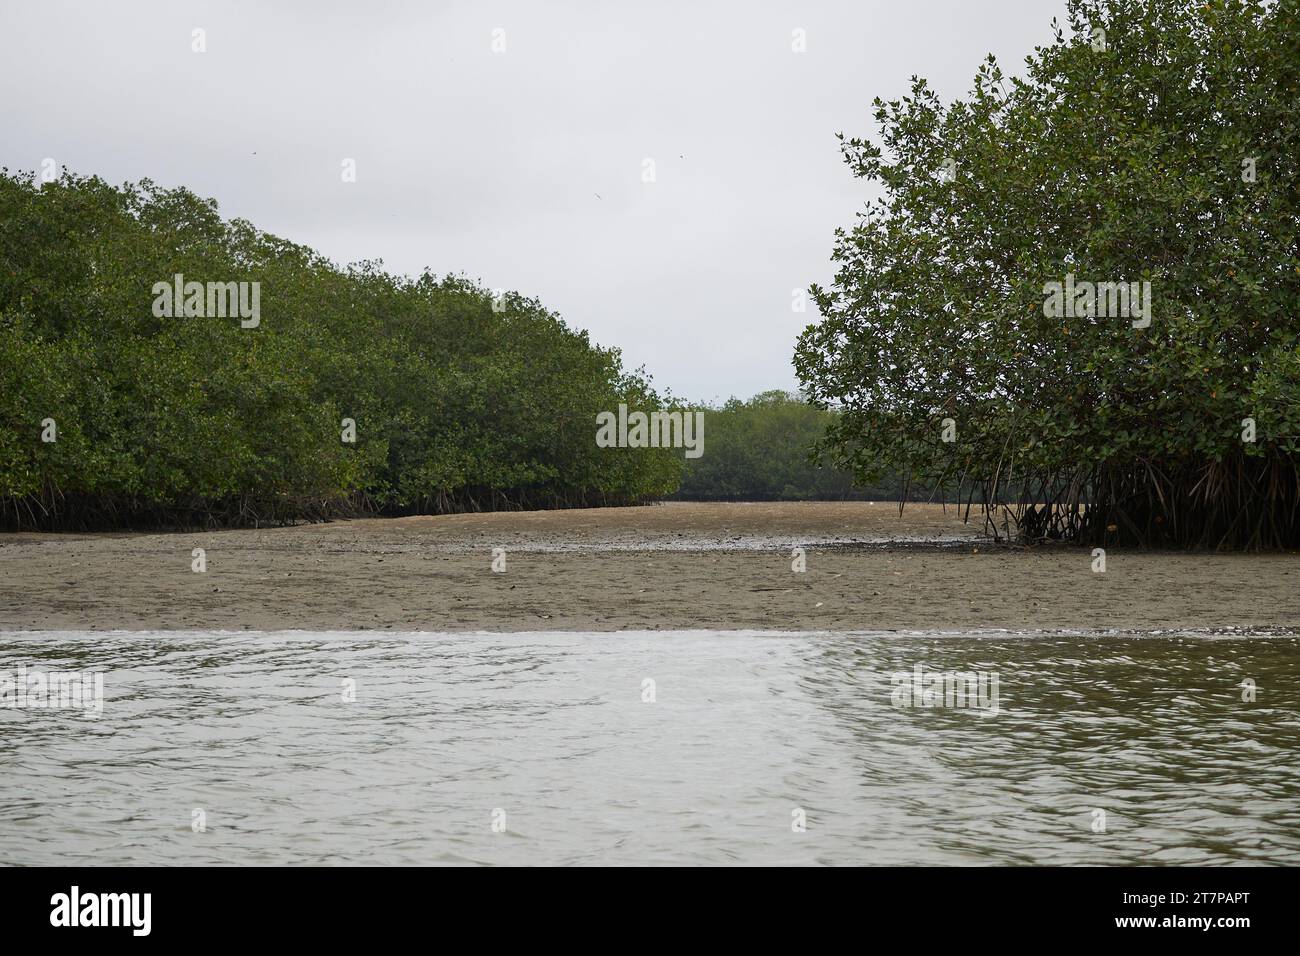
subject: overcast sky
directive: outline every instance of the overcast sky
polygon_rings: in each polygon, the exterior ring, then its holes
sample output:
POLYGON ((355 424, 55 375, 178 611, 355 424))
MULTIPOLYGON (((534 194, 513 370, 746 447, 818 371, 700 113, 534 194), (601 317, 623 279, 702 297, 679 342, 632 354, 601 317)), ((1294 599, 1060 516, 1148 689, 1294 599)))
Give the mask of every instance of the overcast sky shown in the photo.
POLYGON ((464 2, 79 2, 0 0, 0 166, 36 170, 45 158, 116 183, 147 177, 215 198, 224 214, 317 249, 340 263, 377 257, 394 273, 455 272, 535 297, 602 344, 622 348, 627 366, 643 366, 682 399, 710 400, 796 386, 790 358, 797 334, 817 315, 792 311, 792 289, 830 280, 833 230, 851 223, 869 193, 841 162, 834 134, 876 135, 869 102, 903 95, 913 74, 925 76, 945 101, 966 94, 981 58, 992 51, 1008 72, 1019 72, 1032 46, 1050 41, 1050 21, 1064 12, 1064 0, 843 0, 839 2, 464 2), (342 182, 343 159, 356 160, 356 183, 342 182), (192 52, 194 29, 206 32, 206 53, 192 52), (806 53, 791 50, 795 29, 805 31, 806 53), (655 182, 643 182, 645 159, 653 159, 655 182))

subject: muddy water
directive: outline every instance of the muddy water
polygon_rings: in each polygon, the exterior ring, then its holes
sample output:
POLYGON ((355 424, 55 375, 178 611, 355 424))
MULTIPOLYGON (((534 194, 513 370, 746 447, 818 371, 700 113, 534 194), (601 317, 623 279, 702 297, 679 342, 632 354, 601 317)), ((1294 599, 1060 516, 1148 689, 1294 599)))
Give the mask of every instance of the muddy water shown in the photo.
POLYGON ((1300 639, 1281 636, 701 632, 462 634, 127 632, 0 633, 0 672, 99 671, 103 676, 101 710, 0 707, 0 862, 8 864, 142 863, 433 864, 781 863, 802 864, 1085 864, 1300 863, 1300 639), (901 706, 919 664, 922 674, 969 673, 997 679, 997 706, 901 706))

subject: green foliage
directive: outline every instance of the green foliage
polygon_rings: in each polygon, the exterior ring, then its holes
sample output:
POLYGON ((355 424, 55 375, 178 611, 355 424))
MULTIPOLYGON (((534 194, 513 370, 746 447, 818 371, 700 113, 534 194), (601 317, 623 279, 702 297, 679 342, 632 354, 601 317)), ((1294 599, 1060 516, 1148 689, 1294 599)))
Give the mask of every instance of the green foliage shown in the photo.
POLYGON ((624 401, 649 410, 665 404, 642 374, 624 372, 618 351, 598 347, 531 299, 511 294, 495 305, 489 291, 460 277, 394 278, 372 262, 341 270, 311 250, 221 218, 213 202, 149 183, 114 188, 95 178, 66 177, 49 185, 5 171, 0 180, 0 521, 8 527, 81 527, 149 523, 181 524, 280 521, 354 513, 631 503, 672 492, 681 473, 680 453, 656 449, 602 449, 595 447, 596 413, 624 401), (258 281, 261 287, 260 326, 242 329, 238 318, 156 318, 152 286, 178 273, 199 282, 258 281), (343 418, 356 420, 356 444, 341 441, 343 418), (40 441, 45 418, 57 423, 57 442, 40 441))
POLYGON ((813 407, 796 395, 777 390, 762 393, 746 401, 732 398, 720 407, 703 406, 706 436, 703 456, 688 460, 676 498, 688 500, 839 500, 898 499, 905 492, 898 480, 888 479, 863 487, 855 487, 850 472, 816 463, 811 453, 835 418, 835 413, 813 407))
POLYGON ((827 435, 835 460, 865 477, 897 468, 918 479, 955 485, 991 505, 1008 506, 1029 535, 1190 546, 1276 547, 1300 545, 1297 440, 1300 429, 1300 33, 1296 0, 1268 4, 1251 0, 1069 0, 1069 27, 1027 58, 1024 78, 1006 78, 991 56, 979 70, 968 99, 945 106, 919 78, 902 101, 874 102, 883 145, 842 137, 843 156, 855 173, 880 185, 882 193, 851 230, 837 232, 835 284, 813 290, 823 318, 800 337, 794 361, 810 399, 841 411, 827 435), (1125 318, 1055 319, 1044 314, 1044 286, 1069 274, 1094 282, 1150 280, 1154 303, 1151 327, 1134 329, 1125 318), (1256 156, 1257 181, 1243 182, 1243 160, 1256 156), (1241 440, 1246 417, 1257 421, 1257 442, 1241 440), (942 441, 942 419, 956 421, 957 441, 942 441), (1096 28, 1104 31, 1105 51, 1093 48, 1096 28), (938 176, 950 157, 956 176, 938 176))

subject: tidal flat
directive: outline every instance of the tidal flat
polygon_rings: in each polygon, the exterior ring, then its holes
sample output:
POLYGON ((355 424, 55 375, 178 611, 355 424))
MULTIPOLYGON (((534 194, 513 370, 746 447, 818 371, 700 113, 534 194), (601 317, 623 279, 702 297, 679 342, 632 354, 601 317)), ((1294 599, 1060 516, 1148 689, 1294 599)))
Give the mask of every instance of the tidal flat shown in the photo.
POLYGON ((1105 573, 1096 573, 1087 548, 1003 548, 983 539, 978 514, 967 523, 953 506, 880 502, 668 503, 641 507, 441 515, 193 533, 17 534, 0 535, 0 629, 215 630, 610 631, 633 629, 890 630, 1124 630, 1300 627, 1300 560, 1291 553, 1237 554, 1109 551, 1105 573), (204 571, 195 571, 195 549, 202 549, 204 571))

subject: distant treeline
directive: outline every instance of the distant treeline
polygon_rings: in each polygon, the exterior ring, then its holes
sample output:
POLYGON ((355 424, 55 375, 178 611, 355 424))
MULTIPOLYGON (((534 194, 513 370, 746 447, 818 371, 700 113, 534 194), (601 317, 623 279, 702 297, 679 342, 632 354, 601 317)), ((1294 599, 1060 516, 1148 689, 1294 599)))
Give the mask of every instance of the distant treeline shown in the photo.
POLYGON ((746 401, 733 398, 720 407, 705 406, 705 451, 701 457, 687 460, 680 488, 672 497, 681 500, 901 500, 907 493, 914 499, 925 497, 923 488, 905 488, 901 479, 890 476, 856 488, 850 472, 814 462, 810 456, 815 444, 822 440, 836 413, 811 407, 797 395, 779 390, 764 392, 746 401))
POLYGON ((460 277, 394 277, 372 263, 341 269, 310 249, 266 234, 245 221, 224 221, 212 201, 149 183, 114 187, 97 178, 66 177, 51 183, 0 171, 0 527, 67 528, 272 522, 346 514, 633 503, 673 492, 682 470, 681 451, 596 447, 595 414, 623 403, 646 410, 665 406, 643 375, 623 371, 619 351, 596 346, 537 302, 514 294, 496 294, 460 277), (178 281, 183 300, 162 292, 178 281), (255 302, 256 321, 237 308, 255 302))

